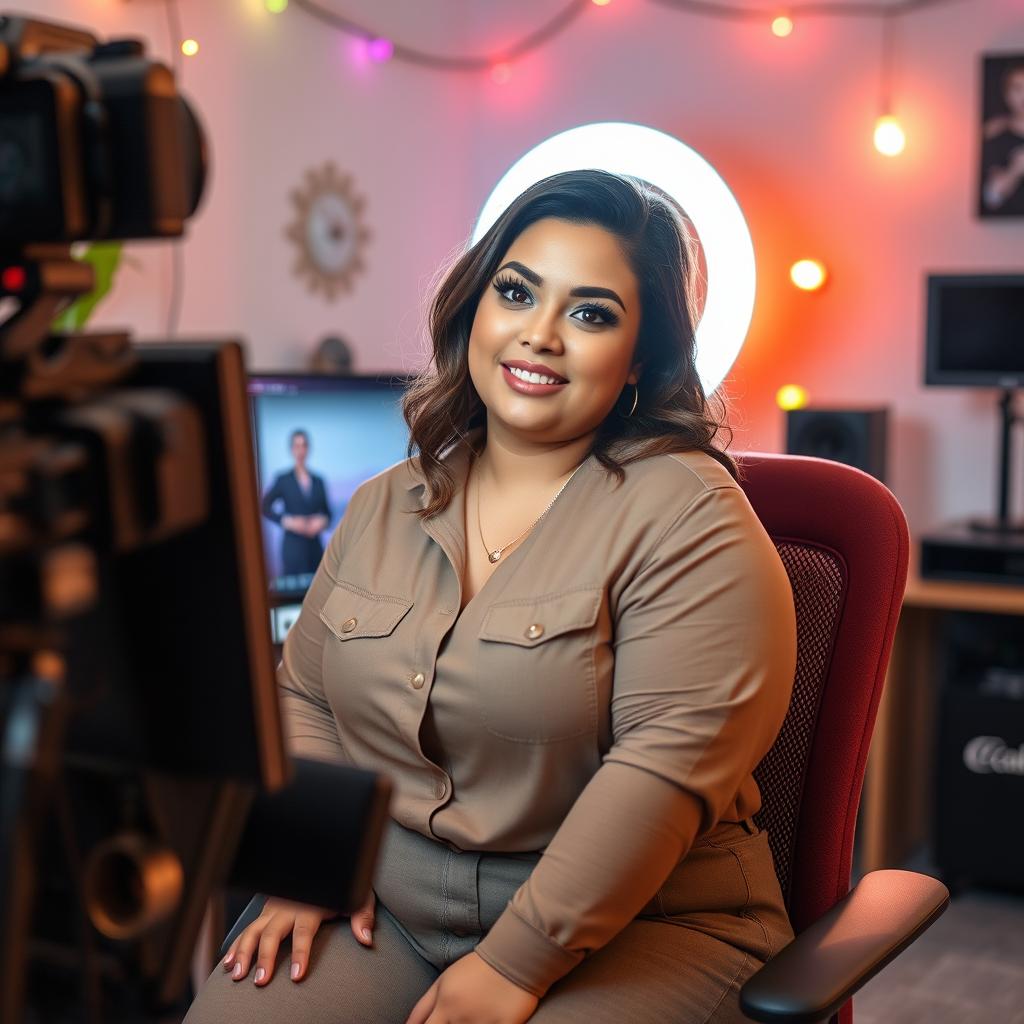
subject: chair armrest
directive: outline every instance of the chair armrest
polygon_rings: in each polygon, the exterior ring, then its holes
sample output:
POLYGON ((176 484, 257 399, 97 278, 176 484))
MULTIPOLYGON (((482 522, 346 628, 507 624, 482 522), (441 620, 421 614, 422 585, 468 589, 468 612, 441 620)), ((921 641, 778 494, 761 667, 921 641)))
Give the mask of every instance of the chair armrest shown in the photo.
POLYGON ((827 1020, 861 987, 929 927, 944 912, 950 900, 947 888, 930 876, 899 870, 881 870, 868 873, 848 894, 798 936, 746 982, 740 993, 740 1005, 746 1017, 763 1022, 785 1021, 801 1024, 827 1020))
POLYGON ((256 894, 247 905, 225 938, 221 947, 219 956, 222 960, 227 954, 228 949, 240 933, 259 916, 267 899, 266 895, 256 894))

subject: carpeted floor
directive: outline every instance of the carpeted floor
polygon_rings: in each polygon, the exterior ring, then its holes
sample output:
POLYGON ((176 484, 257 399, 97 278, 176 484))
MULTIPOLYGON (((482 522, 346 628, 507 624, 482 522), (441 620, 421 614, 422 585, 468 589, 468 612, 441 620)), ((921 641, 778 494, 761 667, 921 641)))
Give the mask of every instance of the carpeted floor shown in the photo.
MULTIPOLYGON (((1024 1024, 1024 897, 989 890, 969 889, 954 898, 945 914, 909 948, 854 997, 854 1024, 1024 1024)), ((913 870, 927 870, 927 864, 907 864, 913 870)))

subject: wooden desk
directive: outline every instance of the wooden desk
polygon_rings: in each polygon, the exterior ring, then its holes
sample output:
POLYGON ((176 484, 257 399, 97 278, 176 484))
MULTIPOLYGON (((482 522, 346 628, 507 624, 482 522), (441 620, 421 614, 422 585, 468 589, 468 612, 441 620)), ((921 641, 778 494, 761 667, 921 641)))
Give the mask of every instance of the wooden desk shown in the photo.
POLYGON ((919 545, 914 540, 905 597, 868 758, 862 808, 858 823, 859 872, 899 866, 929 837, 932 813, 935 724, 940 682, 935 659, 943 613, 950 611, 971 611, 1024 616, 1024 587, 964 582, 922 580, 918 574, 919 545))

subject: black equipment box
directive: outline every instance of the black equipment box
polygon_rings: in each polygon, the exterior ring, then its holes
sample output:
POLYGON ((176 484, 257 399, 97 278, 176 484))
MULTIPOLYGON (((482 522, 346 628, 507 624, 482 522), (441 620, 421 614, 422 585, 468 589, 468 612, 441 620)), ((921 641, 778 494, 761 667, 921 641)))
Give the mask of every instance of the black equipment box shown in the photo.
POLYGON ((921 542, 919 574, 922 578, 945 579, 1024 586, 1024 533, 1007 533, 976 531, 971 528, 966 520, 949 525, 939 532, 923 536, 921 542))
POLYGON ((1024 728, 1024 626, 1021 617, 983 613, 950 612, 942 634, 944 649, 939 663, 944 663, 936 751, 936 777, 934 819, 935 861, 945 881, 954 887, 969 880, 1017 891, 1024 891, 1024 728))

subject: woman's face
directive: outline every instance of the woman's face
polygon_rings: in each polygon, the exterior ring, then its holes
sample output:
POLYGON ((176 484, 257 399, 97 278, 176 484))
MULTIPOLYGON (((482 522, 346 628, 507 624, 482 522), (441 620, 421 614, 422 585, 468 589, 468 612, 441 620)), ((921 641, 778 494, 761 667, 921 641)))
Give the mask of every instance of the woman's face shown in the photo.
POLYGON ((488 412, 489 428, 497 423, 521 439, 539 443, 568 442, 595 430, 612 410, 626 383, 635 384, 641 367, 632 361, 640 324, 639 284, 614 235, 602 228, 548 217, 527 227, 510 246, 479 300, 469 340, 468 360, 471 379, 488 412))
POLYGON ((295 463, 299 466, 304 466, 308 456, 309 446, 307 439, 301 434, 296 434, 291 441, 291 452, 295 463))
POLYGON ((1014 70, 1007 78, 1004 94, 1006 103, 1012 114, 1017 115, 1024 114, 1024 70, 1014 70))

